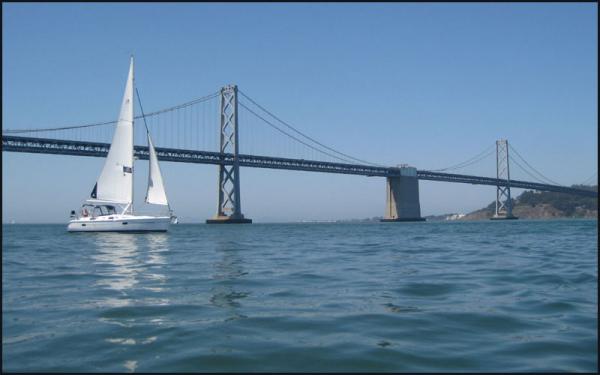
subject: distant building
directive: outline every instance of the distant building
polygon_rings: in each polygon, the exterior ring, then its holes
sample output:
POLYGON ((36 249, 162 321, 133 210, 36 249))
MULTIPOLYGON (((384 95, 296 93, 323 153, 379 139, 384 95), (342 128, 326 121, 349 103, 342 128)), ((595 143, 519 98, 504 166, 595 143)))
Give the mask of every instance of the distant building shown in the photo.
POLYGON ((445 220, 457 220, 462 218, 467 215, 459 213, 458 214, 454 214, 447 216, 445 220))

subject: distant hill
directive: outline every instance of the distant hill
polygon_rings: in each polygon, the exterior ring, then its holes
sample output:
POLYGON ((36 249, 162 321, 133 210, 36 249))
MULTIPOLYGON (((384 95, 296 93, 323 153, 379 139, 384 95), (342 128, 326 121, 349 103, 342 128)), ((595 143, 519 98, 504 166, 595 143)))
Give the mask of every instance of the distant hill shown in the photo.
MULTIPOLYGON (((513 205, 513 214, 519 218, 528 219, 571 218, 598 218, 598 199, 594 198, 555 192, 524 191, 520 196, 512 199, 513 205)), ((481 220, 491 218, 495 211, 495 201, 484 208, 470 213, 459 220, 481 220)), ((579 185, 573 185, 574 188, 585 189, 594 191, 598 191, 598 185, 593 186, 579 185)))

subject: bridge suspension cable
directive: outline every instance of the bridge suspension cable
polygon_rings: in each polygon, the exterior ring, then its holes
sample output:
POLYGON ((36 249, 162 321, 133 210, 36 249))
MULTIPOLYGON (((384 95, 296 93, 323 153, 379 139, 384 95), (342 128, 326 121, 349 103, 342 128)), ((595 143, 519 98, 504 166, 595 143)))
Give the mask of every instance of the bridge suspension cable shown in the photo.
MULTIPOLYGON (((46 128, 28 129, 3 129, 2 134, 16 134, 47 131, 55 131, 77 129, 94 127, 113 124, 118 123, 117 119, 112 121, 101 122, 82 125, 46 128)), ((219 96, 219 91, 214 93, 179 105, 144 114, 146 118, 188 107, 199 103, 204 102, 219 96)), ((142 115, 134 116, 134 119, 138 119, 145 118, 142 115)))
POLYGON ((353 163, 357 162, 364 164, 381 167, 383 167, 383 165, 362 160, 336 150, 320 142, 298 130, 288 123, 282 120, 252 99, 242 91, 238 90, 239 93, 246 99, 265 113, 297 134, 327 150, 336 154, 341 155, 341 157, 319 149, 309 144, 286 132, 256 113, 240 102, 240 105, 272 127, 295 140, 319 152, 342 161, 353 163))
POLYGON ((483 160, 493 154, 495 149, 494 150, 495 144, 491 145, 476 155, 460 163, 441 169, 429 170, 433 172, 438 172, 461 169, 479 162, 483 160))
POLYGON ((541 179, 535 175, 530 172, 524 167, 514 158, 511 156, 509 156, 510 161, 519 167, 519 169, 529 176, 531 178, 536 181, 540 183, 547 184, 548 182, 544 180, 541 179))
POLYGON ((594 181, 597 176, 597 171, 596 171, 589 177, 581 183, 579 184, 581 185, 585 185, 590 184, 594 181))
MULTIPOLYGON (((557 182, 552 180, 545 176, 540 172, 529 164, 519 153, 514 147, 509 144, 509 146, 510 150, 514 152, 519 158, 522 161, 536 174, 546 181, 543 183, 549 183, 554 185, 563 186, 563 185, 557 182)), ((523 167, 523 166, 518 163, 513 157, 510 157, 510 160, 513 161, 522 169, 532 177, 534 177, 529 173, 523 167)), ((538 178, 535 178, 539 181, 542 181, 538 178)))
POLYGON ((258 114, 249 108, 241 102, 238 102, 239 105, 244 108, 252 114, 263 121, 270 126, 287 136, 295 140, 316 151, 324 154, 333 158, 349 163, 354 163, 353 161, 343 158, 337 156, 327 152, 319 149, 305 142, 290 134, 278 127, 274 124, 258 114))

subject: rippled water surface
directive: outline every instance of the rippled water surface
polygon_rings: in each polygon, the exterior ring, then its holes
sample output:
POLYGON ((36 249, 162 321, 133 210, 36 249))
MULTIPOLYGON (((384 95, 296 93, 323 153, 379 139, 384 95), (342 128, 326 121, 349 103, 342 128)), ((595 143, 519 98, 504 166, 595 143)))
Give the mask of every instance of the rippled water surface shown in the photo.
POLYGON ((260 224, 230 226, 177 225, 165 234, 68 234, 64 225, 4 225, 2 255, 2 358, 4 371, 459 371, 593 371, 597 370, 597 280, 597 221, 568 220, 454 223, 260 224))

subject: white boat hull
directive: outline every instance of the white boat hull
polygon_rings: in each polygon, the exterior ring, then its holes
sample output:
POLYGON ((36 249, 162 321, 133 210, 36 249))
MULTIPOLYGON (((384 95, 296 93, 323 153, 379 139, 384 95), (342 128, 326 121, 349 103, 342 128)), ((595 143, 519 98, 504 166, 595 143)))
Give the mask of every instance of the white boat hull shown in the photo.
POLYGON ((68 232, 164 232, 169 229, 171 218, 167 216, 162 217, 123 215, 112 215, 110 216, 104 216, 93 218, 79 218, 70 221, 67 228, 68 232))

